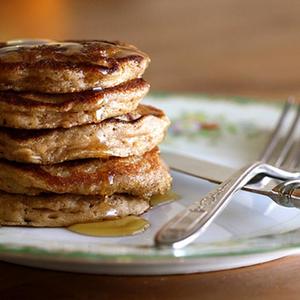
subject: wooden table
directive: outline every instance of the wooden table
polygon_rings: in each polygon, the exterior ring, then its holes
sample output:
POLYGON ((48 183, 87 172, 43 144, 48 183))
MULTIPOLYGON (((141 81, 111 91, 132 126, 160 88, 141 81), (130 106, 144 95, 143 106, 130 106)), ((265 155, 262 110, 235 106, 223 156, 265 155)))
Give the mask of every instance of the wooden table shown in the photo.
POLYGON ((299 299, 299 278, 300 258, 292 257, 260 265, 228 271, 215 272, 191 275, 157 276, 150 277, 142 276, 129 277, 121 276, 111 276, 89 275, 47 271, 16 266, 0 262, 1 275, 0 280, 0 299, 73 299, 129 299, 133 300, 148 299, 219 299, 270 299, 274 300, 291 299, 299 299))
MULTIPOLYGON (((0 36, 2 40, 22 37, 73 38, 99 38, 127 40, 137 45, 151 55, 152 63, 145 77, 152 83, 152 90, 187 91, 227 95, 237 95, 271 99, 282 99, 290 95, 300 96, 300 3, 296 0, 241 1, 237 0, 142 1, 138 0, 122 1, 83 1, 77 0, 21 1, 0 1, 0 36)), ((0 263, 0 299, 184 299, 300 299, 300 257, 290 257, 264 264, 235 270, 180 276, 131 277, 87 275, 38 270, 4 263, 0 263)))

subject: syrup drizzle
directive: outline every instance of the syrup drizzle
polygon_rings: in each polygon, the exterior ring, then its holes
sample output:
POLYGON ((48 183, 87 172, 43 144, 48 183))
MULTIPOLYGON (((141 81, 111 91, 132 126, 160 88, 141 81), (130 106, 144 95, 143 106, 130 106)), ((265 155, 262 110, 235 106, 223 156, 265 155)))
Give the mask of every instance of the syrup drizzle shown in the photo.
POLYGON ((28 48, 37 48, 35 47, 46 45, 55 46, 55 51, 62 52, 64 52, 64 55, 69 56, 75 55, 82 54, 83 46, 82 44, 74 42, 57 42, 49 40, 12 40, 14 41, 10 41, 6 42, 7 46, 0 48, 0 55, 1 57, 5 56, 5 54, 12 52, 18 52, 23 49, 28 48))
POLYGON ((181 198, 181 196, 173 191, 169 191, 168 193, 161 195, 155 195, 151 197, 150 201, 150 205, 151 207, 155 207, 169 203, 174 201, 182 199, 181 198))
MULTIPOLYGON (((43 39, 29 40, 31 39, 25 39, 23 40, 13 40, 6 42, 6 46, 0 48, 0 58, 6 60, 4 61, 9 61, 10 55, 6 59, 6 56, 12 52, 15 52, 17 55, 23 48, 36 48, 40 46, 47 45, 55 47, 54 52, 62 52, 66 56, 80 56, 84 61, 88 63, 95 64, 93 60, 88 58, 88 57, 84 51, 85 49, 84 44, 76 42, 59 42, 51 40, 43 39)), ((102 58, 108 57, 110 52, 113 58, 119 59, 131 56, 144 56, 140 51, 136 49, 120 45, 116 46, 108 42, 102 41, 97 41, 98 48, 99 47, 103 46, 103 49, 98 49, 101 54, 102 58)))

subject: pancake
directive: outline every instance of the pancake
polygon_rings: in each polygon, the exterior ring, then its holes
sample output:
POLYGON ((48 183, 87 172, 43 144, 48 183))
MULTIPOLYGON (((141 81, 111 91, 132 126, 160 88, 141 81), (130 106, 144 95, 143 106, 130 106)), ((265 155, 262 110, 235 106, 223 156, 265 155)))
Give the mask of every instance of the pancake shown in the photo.
POLYGON ((149 89, 149 84, 142 79, 136 79, 116 86, 99 91, 88 91, 76 93, 58 94, 52 94, 32 93, 22 92, 0 91, 0 126, 28 129, 55 128, 61 127, 66 128, 79 125, 93 123, 97 123, 105 119, 119 115, 125 114, 136 109, 141 99, 145 96, 149 89))
POLYGON ((72 225, 78 223, 92 222, 104 219, 110 219, 114 217, 124 217, 130 215, 139 215, 146 211, 149 207, 149 201, 141 198, 128 195, 120 195, 116 194, 109 196, 85 196, 69 194, 61 195, 49 194, 45 194, 37 196, 30 196, 0 192, 0 225, 19 226, 52 227, 59 227, 72 225))
POLYGON ((31 91, 46 93, 65 93, 78 92, 88 90, 95 88, 106 88, 111 87, 135 78, 141 77, 150 61, 149 57, 134 46, 120 42, 111 42, 99 40, 71 41, 66 41, 60 42, 48 40, 17 40, 4 43, 0 43, 0 90, 31 91))
POLYGON ((21 130, 20 129, 0 128, 0 157, 15 161, 28 163, 43 164, 53 164, 69 160, 73 160, 87 158, 106 158, 110 156, 125 157, 133 155, 141 155, 152 149, 162 141, 170 122, 162 111, 153 107, 144 105, 139 105, 138 109, 131 113, 106 120, 97 124, 92 124, 73 127, 66 129, 21 130))
POLYGON ((36 165, 15 163, 4 160, 0 160, 0 190, 11 193, 16 193, 32 195, 36 195, 44 192, 59 193, 68 193, 90 195, 111 195, 117 193, 126 193, 146 198, 156 194, 164 194, 170 189, 171 179, 166 166, 160 157, 158 147, 146 153, 142 156, 134 156, 122 158, 96 159, 81 160, 51 165, 36 165))

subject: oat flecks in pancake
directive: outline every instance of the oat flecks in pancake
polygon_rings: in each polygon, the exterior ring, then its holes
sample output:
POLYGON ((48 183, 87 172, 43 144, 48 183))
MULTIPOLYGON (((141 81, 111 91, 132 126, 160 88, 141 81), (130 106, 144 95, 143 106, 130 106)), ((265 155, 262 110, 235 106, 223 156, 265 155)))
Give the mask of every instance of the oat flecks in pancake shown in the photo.
POLYGON ((32 129, 58 128, 59 127, 68 128, 84 124, 97 123, 109 118, 128 113, 135 110, 141 100, 149 90, 149 84, 142 79, 136 79, 117 86, 99 91, 88 91, 76 93, 60 94, 48 94, 4 91, 0 93, 0 126, 15 128, 32 129))
POLYGON ((105 88, 114 86, 132 79, 141 77, 148 65, 150 61, 149 57, 134 46, 120 42, 112 42, 97 40, 85 41, 62 41, 64 42, 48 41, 17 42, 0 43, 0 90, 29 91, 35 91, 45 93, 66 93, 83 91, 92 89, 96 87, 105 88))
POLYGON ((142 198, 123 194, 116 194, 109 196, 86 196, 70 194, 61 195, 49 194, 45 194, 37 196, 29 196, 17 194, 9 194, 4 192, 0 192, 0 225, 18 226, 51 227, 58 227, 67 226, 78 223, 91 222, 114 217, 122 217, 130 215, 139 215, 145 212, 149 207, 149 201, 142 198))

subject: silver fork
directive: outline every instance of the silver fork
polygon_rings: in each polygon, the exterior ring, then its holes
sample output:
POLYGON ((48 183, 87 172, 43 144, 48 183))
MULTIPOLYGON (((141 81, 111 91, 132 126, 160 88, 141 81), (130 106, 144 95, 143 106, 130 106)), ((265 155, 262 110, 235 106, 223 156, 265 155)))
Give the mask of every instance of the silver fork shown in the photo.
MULTIPOLYGON (((181 248, 187 245, 196 239, 225 207, 227 205, 233 194, 242 188, 250 181, 257 185, 261 184, 261 179, 266 176, 276 178, 282 180, 292 180, 295 184, 295 180, 300 178, 300 172, 290 171, 286 171, 293 169, 299 162, 297 155, 299 152, 299 139, 295 139, 295 135, 300 115, 300 104, 295 105, 294 100, 290 98, 286 103, 282 113, 268 143, 259 160, 244 167, 236 172, 228 179, 218 186, 215 190, 210 192, 205 196, 188 207, 173 218, 159 230, 155 237, 155 242, 157 246, 171 246, 175 248, 181 248), (282 143, 280 143, 281 137, 281 133, 285 126, 284 126, 288 120, 288 116, 294 105, 297 106, 297 111, 285 136, 282 143)), ((287 193, 287 189, 285 185, 279 185, 278 189, 282 194, 287 193)), ((278 198, 274 201, 281 202, 278 198)), ((289 185, 290 188, 295 185, 289 185)))

